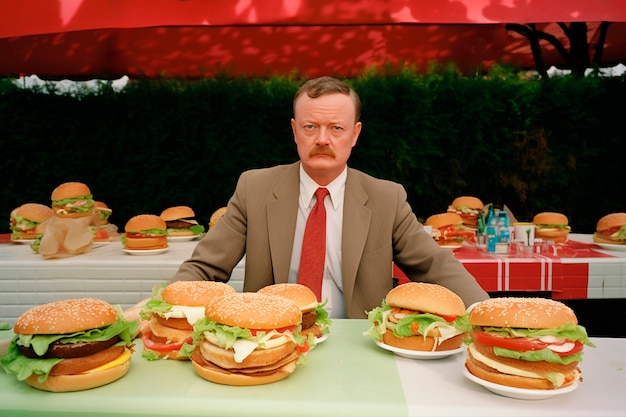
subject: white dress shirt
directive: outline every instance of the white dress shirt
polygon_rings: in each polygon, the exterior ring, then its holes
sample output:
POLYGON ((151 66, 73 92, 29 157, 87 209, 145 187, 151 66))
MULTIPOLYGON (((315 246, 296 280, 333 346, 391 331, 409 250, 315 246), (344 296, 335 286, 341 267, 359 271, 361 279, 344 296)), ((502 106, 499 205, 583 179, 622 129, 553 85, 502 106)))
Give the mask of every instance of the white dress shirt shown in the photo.
MULTIPOLYGON (((347 168, 336 179, 326 186, 330 194, 324 200, 326 211, 326 253, 322 291, 322 301, 329 300, 325 307, 331 318, 346 318, 342 290, 342 255, 341 251, 342 233, 343 207, 347 168)), ((320 186, 308 176, 300 165, 300 191, 297 220, 291 259, 289 277, 288 281, 296 284, 297 280, 305 226, 308 215, 315 203, 314 193, 320 186)))

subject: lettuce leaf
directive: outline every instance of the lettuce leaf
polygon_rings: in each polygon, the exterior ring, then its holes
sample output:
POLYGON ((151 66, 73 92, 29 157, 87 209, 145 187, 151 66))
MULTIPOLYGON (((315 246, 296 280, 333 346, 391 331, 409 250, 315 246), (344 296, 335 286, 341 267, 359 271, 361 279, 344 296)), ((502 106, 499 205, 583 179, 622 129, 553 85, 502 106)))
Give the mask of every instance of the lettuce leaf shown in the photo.
POLYGON ((494 347, 494 354, 497 356, 517 359, 534 362, 537 361, 545 361, 565 365, 575 362, 582 362, 582 352, 562 357, 546 348, 541 350, 531 351, 526 351, 522 352, 498 347, 494 347))
POLYGON ((322 334, 328 334, 330 330, 330 326, 332 322, 327 311, 324 307, 327 304, 328 300, 327 298, 323 303, 319 303, 317 307, 313 310, 317 315, 315 324, 320 326, 322 334))

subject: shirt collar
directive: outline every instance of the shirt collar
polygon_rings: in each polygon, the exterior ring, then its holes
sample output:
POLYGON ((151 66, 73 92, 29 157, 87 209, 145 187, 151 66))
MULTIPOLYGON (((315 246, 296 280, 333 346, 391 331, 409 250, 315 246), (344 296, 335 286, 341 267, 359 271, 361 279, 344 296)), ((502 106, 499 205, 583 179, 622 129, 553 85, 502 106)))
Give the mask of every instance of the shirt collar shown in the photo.
MULTIPOLYGON (((313 204, 313 196, 316 190, 321 186, 314 181, 304 170, 301 163, 300 166, 300 196, 305 207, 309 207, 313 204)), ((347 174, 347 165, 339 176, 325 187, 329 190, 332 205, 336 209, 338 208, 343 198, 347 174)))

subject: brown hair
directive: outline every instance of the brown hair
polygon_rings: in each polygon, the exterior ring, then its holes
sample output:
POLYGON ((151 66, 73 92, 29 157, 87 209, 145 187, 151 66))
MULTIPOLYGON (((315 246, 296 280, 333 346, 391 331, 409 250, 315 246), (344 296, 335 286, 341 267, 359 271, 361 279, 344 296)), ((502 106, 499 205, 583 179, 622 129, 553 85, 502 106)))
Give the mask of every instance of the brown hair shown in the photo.
POLYGON ((311 98, 316 98, 326 94, 331 94, 338 93, 351 96, 355 109, 355 122, 359 121, 362 107, 359 95, 353 89, 343 82, 332 77, 326 76, 312 79, 305 82, 298 90, 295 95, 293 101, 294 113, 295 115, 295 104, 297 100, 302 94, 306 94, 311 98))

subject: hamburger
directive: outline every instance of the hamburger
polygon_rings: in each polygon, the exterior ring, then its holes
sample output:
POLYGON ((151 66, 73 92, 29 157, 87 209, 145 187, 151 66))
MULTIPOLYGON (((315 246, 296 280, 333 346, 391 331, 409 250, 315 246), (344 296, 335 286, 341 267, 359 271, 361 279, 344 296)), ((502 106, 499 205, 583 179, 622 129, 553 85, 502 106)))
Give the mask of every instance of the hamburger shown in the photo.
POLYGON ((192 344, 193 323, 205 316, 205 306, 209 301, 218 296, 235 292, 233 287, 225 283, 209 281, 175 281, 164 287, 160 287, 155 291, 155 295, 143 306, 140 312, 140 317, 148 322, 148 326, 142 326, 143 357, 149 360, 165 359, 188 360, 188 356, 179 356, 179 351, 185 343, 192 344))
POLYGON ((294 283, 280 283, 261 288, 258 292, 267 295, 281 296, 294 302, 300 308, 302 315, 301 334, 305 336, 309 334, 318 339, 324 335, 329 333, 331 321, 327 312, 324 308, 325 303, 319 303, 314 293, 305 285, 294 283))
POLYGON ((34 203, 26 203, 16 208, 11 212, 10 217, 11 240, 15 241, 20 240, 35 240, 38 234, 42 234, 37 231, 37 226, 43 223, 50 218, 54 216, 54 211, 49 207, 42 204, 34 203))
POLYGON ((519 388, 548 390, 562 388, 581 380, 578 364, 582 359, 583 345, 594 346, 588 339, 585 328, 578 324, 576 315, 569 307, 562 303, 550 299, 536 298, 508 298, 504 297, 486 300, 475 305, 469 314, 470 334, 468 341, 468 353, 465 364, 468 371, 479 379, 502 385, 519 388))
POLYGON ((117 226, 110 223, 109 219, 112 213, 112 211, 105 202, 98 201, 94 201, 93 211, 97 216, 96 225, 94 228, 94 241, 101 242, 111 241, 114 236, 117 236, 117 226))
POLYGON ((194 348, 191 354, 192 365, 197 373, 203 378, 213 382, 228 385, 257 385, 271 383, 285 378, 292 374, 301 355, 307 348, 304 338, 299 334, 302 315, 299 307, 293 302, 282 297, 255 293, 234 293, 215 298, 206 306, 205 317, 194 324, 194 348))
POLYGON ((92 298, 83 298, 58 301, 33 307, 19 317, 14 327, 15 336, 11 341, 7 352, 0 360, 3 368, 9 373, 15 374, 18 379, 37 389, 56 392, 77 391, 98 387, 114 381, 125 375, 129 369, 134 337, 138 327, 138 321, 125 321, 119 308, 115 308, 104 301, 92 298))
POLYGON ((67 182, 60 185, 54 189, 51 195, 52 204, 52 208, 57 216, 67 218, 75 218, 91 216, 93 211, 94 202, 92 194, 89 188, 86 184, 78 182, 67 182))
POLYGON ((593 242, 613 244, 624 245, 626 244, 626 213, 621 212, 619 213, 612 213, 604 216, 597 221, 596 231, 593 236, 593 242))
POLYGON ((227 207, 223 207, 219 208, 215 211, 212 214, 209 221, 209 229, 213 228, 226 212, 227 211, 227 207))
POLYGON ((437 243, 441 246, 456 246, 460 245, 464 242, 472 243, 476 243, 477 240, 475 231, 463 225, 463 219, 458 213, 447 212, 446 213, 436 214, 427 218, 425 224, 432 226, 432 236, 437 243))
POLYGON ((534 216, 532 223, 535 225, 535 238, 546 240, 551 240, 557 243, 563 243, 567 241, 571 228, 568 224, 568 218, 563 214, 555 212, 543 212, 534 216))
POLYGON ((477 229, 478 227, 478 214, 484 210, 484 204, 479 198, 471 196, 461 196, 454 199, 448 209, 448 212, 456 213, 462 218, 463 224, 466 228, 477 229))
POLYGON ((122 243, 125 249, 132 250, 148 250, 163 249, 168 247, 166 225, 165 221, 161 217, 150 214, 140 214, 129 219, 125 226, 125 233, 122 239, 122 243))
POLYGON ((466 336, 468 328, 466 311, 463 301, 458 295, 444 287, 436 284, 409 282, 396 287, 389 292, 380 306, 368 312, 368 319, 372 327, 364 334, 387 345, 409 350, 422 351, 445 351, 460 348, 466 336))
POLYGON ((205 230, 203 225, 201 225, 194 219, 195 215, 194 211, 189 206, 177 206, 165 209, 160 216, 166 223, 168 236, 172 237, 189 236, 197 236, 203 234, 205 230))

